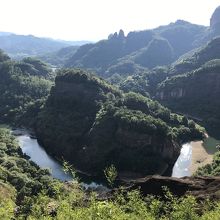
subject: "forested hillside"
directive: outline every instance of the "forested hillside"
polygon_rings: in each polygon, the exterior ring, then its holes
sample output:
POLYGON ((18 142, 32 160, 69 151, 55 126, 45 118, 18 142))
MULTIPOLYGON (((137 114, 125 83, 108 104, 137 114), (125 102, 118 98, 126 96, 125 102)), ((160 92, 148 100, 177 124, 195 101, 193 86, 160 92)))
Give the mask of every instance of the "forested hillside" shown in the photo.
MULTIPOLYGON (((123 31, 109 35, 108 40, 103 40, 95 44, 89 44, 81 46, 73 56, 66 63, 67 66, 75 66, 92 69, 100 75, 105 74, 105 71, 111 66, 125 61, 134 62, 148 68, 152 68, 158 65, 164 65, 169 64, 183 54, 197 46, 195 42, 199 36, 204 34, 207 28, 202 26, 196 25, 183 21, 177 21, 166 26, 162 26, 156 29, 136 32, 130 32, 126 37, 123 31)), ((116 70, 114 73, 121 73, 116 70)))
POLYGON ((206 62, 217 59, 220 59, 220 50, 219 52, 220 44, 220 38, 218 37, 217 37, 210 41, 206 44, 199 48, 191 54, 187 54, 183 57, 180 57, 180 59, 172 65, 171 74, 173 75, 177 75, 179 74, 188 72, 198 68, 205 64, 206 62))
POLYGON ((75 52, 76 52, 79 47, 80 46, 68 46, 70 47, 65 47, 58 50, 54 52, 51 52, 51 51, 40 56, 38 56, 39 59, 56 67, 60 67, 64 66, 67 61, 68 61, 69 57, 73 56, 75 52))
POLYGON ((31 124, 35 119, 37 111, 43 103, 45 99, 49 93, 52 82, 49 80, 51 71, 45 64, 40 61, 31 58, 27 58, 22 61, 18 62, 11 61, 9 57, 2 52, 0 52, 0 95, 0 103, 1 101, 0 110, 0 123, 18 124, 25 125, 31 124))
POLYGON ((220 116, 218 113, 219 106, 219 102, 218 100, 220 88, 219 83, 219 75, 220 43, 220 38, 217 37, 200 47, 181 57, 170 66, 156 67, 150 70, 137 65, 133 63, 125 63, 121 66, 111 67, 115 69, 118 68, 124 74, 115 74, 113 77, 109 78, 110 82, 119 86, 119 88, 126 92, 131 91, 137 92, 149 97, 155 98, 176 112, 182 113, 197 119, 207 128, 211 135, 220 136, 219 130, 220 126, 219 122, 220 116), (132 69, 134 74, 130 73, 126 74, 128 68, 132 69))
POLYGON ((48 150, 59 158, 63 157, 74 164, 78 168, 88 173, 100 175, 105 167, 114 164, 120 172, 134 172, 141 175, 167 172, 178 156, 180 148, 180 143, 198 138, 202 138, 202 131, 194 122, 176 114, 172 113, 157 102, 136 93, 124 93, 104 81, 81 70, 67 70, 60 71, 55 81, 55 85, 52 89, 49 97, 44 108, 39 116, 37 124, 37 135, 40 141, 48 150))
POLYGON ((173 67, 173 71, 171 68, 171 77, 160 83, 157 89, 157 95, 158 99, 175 111, 185 113, 195 117, 200 118, 201 121, 212 135, 220 136, 219 130, 220 126, 220 119, 219 110, 220 104, 219 100, 220 90, 220 80, 219 76, 220 70, 220 49, 220 38, 216 38, 205 46, 196 52, 190 57, 181 61, 173 67))

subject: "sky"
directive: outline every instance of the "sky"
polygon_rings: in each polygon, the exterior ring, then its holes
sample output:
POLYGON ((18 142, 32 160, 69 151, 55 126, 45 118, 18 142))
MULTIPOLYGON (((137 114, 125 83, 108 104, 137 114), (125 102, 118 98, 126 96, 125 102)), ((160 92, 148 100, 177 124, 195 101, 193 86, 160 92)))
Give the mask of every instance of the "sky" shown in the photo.
POLYGON ((210 18, 216 7, 220 5, 220 0, 0 0, 0 31, 11 32, 18 34, 30 34, 41 37, 50 37, 55 39, 72 40, 85 40, 96 41, 107 38, 109 34, 123 29, 126 35, 129 31, 149 29, 174 22, 178 19, 186 20, 192 23, 209 26, 210 18))

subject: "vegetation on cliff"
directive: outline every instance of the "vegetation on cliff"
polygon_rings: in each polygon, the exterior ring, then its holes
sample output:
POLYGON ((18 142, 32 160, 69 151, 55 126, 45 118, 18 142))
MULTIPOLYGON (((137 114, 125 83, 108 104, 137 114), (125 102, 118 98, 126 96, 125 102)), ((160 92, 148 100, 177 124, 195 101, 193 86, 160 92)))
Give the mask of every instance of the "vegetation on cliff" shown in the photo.
MULTIPOLYGON (((198 49, 190 54, 186 55, 169 67, 167 66, 154 68, 150 70, 146 70, 133 75, 131 74, 124 79, 116 76, 116 82, 123 91, 135 91, 147 96, 155 98, 168 107, 173 111, 185 114, 197 120, 206 127, 211 136, 219 137, 220 119, 219 110, 220 104, 219 100, 220 90, 219 82, 220 82, 219 74, 220 68, 220 54, 219 52, 220 38, 215 38, 207 44, 198 49)), ((110 81, 114 82, 113 76, 110 81)))
POLYGON ((179 153, 180 147, 180 143, 198 138, 202 138, 202 133, 199 127, 194 122, 176 114, 171 113, 168 109, 162 106, 157 102, 136 93, 124 93, 100 79, 81 70, 75 70, 67 69, 60 71, 55 81, 55 85, 52 89, 45 106, 42 110, 39 116, 36 128, 37 135, 40 141, 49 152, 60 158, 63 157, 74 164, 77 168, 87 172, 100 175, 107 166, 114 164, 119 172, 126 171, 145 174, 164 173, 167 169, 173 165, 179 153))
POLYGON ((159 86, 157 92, 157 96, 162 102, 175 111, 179 112, 183 112, 198 118, 205 127, 210 134, 219 137, 220 119, 220 115, 218 110, 220 107, 219 94, 220 96, 220 86, 219 88, 220 77, 219 73, 220 69, 220 60, 212 60, 207 62, 199 68, 190 72, 176 76, 170 78, 162 82, 159 86))
POLYGON ((42 104, 49 93, 52 82, 45 78, 50 78, 50 70, 45 64, 38 60, 30 58, 27 58, 22 61, 18 62, 11 61, 5 54, 1 52, 0 55, 2 62, 0 62, 0 115, 0 122, 3 123, 29 125, 33 122, 37 112, 42 104))

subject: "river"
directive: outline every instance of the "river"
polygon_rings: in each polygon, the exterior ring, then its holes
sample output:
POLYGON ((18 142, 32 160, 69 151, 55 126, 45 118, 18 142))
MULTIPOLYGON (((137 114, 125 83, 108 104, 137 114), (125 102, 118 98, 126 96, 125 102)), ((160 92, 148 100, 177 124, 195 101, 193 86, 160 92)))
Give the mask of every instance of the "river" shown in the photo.
POLYGON ((192 155, 192 147, 190 143, 187 143, 183 145, 179 156, 173 168, 172 175, 172 177, 178 177, 178 178, 186 176, 191 176, 190 165, 191 167, 192 155))
POLYGON ((34 139, 29 136, 31 135, 25 134, 23 135, 21 135, 17 136, 18 141, 23 153, 24 153, 30 157, 33 162, 34 162, 42 168, 49 169, 53 177, 59 179, 63 181, 68 181, 72 179, 72 177, 68 174, 67 174, 63 171, 62 167, 59 163, 46 153, 46 151, 38 144, 37 139, 34 139))
MULTIPOLYGON (((66 174, 63 170, 63 168, 60 163, 49 155, 47 153, 44 148, 39 145, 37 141, 37 139, 31 137, 31 136, 27 131, 17 130, 17 135, 15 130, 15 132, 13 132, 17 137, 17 139, 22 150, 22 152, 29 156, 32 161, 33 161, 42 168, 49 169, 53 177, 63 181, 67 181, 72 180, 72 178, 70 174, 66 174)), ((178 177, 178 178, 186 176, 191 176, 191 169, 190 169, 192 161, 192 144, 193 142, 189 143, 187 143, 182 146, 181 152, 173 168, 172 175, 172 177, 178 177)), ((100 185, 103 181, 97 181, 93 179, 87 177, 83 177, 83 181, 85 184, 85 186, 90 186, 94 187, 100 185)))
POLYGON ((198 168, 206 165, 211 163, 213 159, 213 154, 218 151, 216 147, 218 145, 220 145, 220 140, 218 140, 214 138, 207 135, 207 137, 202 141, 193 141, 189 143, 184 144, 182 147, 181 152, 173 168, 172 177, 178 177, 178 178, 186 176, 191 176, 198 168))
MULTIPOLYGON (((50 172, 53 177, 62 181, 69 181, 73 179, 71 175, 64 172, 62 166, 59 162, 49 155, 47 153, 44 148, 39 145, 36 138, 32 138, 30 134, 27 132, 22 130, 18 130, 13 132, 16 136, 23 153, 29 156, 32 161, 42 168, 47 169, 49 169, 50 172)), ((104 187, 103 182, 99 181, 100 180, 95 181, 91 178, 90 178, 80 175, 80 180, 82 181, 82 185, 86 188, 90 187, 91 188, 104 187)))

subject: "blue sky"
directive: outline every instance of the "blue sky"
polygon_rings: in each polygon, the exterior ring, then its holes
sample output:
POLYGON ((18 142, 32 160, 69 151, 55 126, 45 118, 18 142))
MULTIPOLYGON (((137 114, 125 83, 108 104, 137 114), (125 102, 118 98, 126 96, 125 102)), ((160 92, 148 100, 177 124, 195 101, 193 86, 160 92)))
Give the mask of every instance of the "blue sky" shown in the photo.
POLYGON ((43 37, 50 37, 58 39, 73 40, 89 40, 96 41, 102 39, 107 38, 109 34, 122 29, 127 33, 130 31, 148 29, 174 22, 178 19, 182 19, 197 24, 209 25, 209 20, 215 8, 220 5, 220 0, 0 0, 1 11, 0 16, 0 31, 4 31, 13 32, 19 34, 31 34, 43 37))

